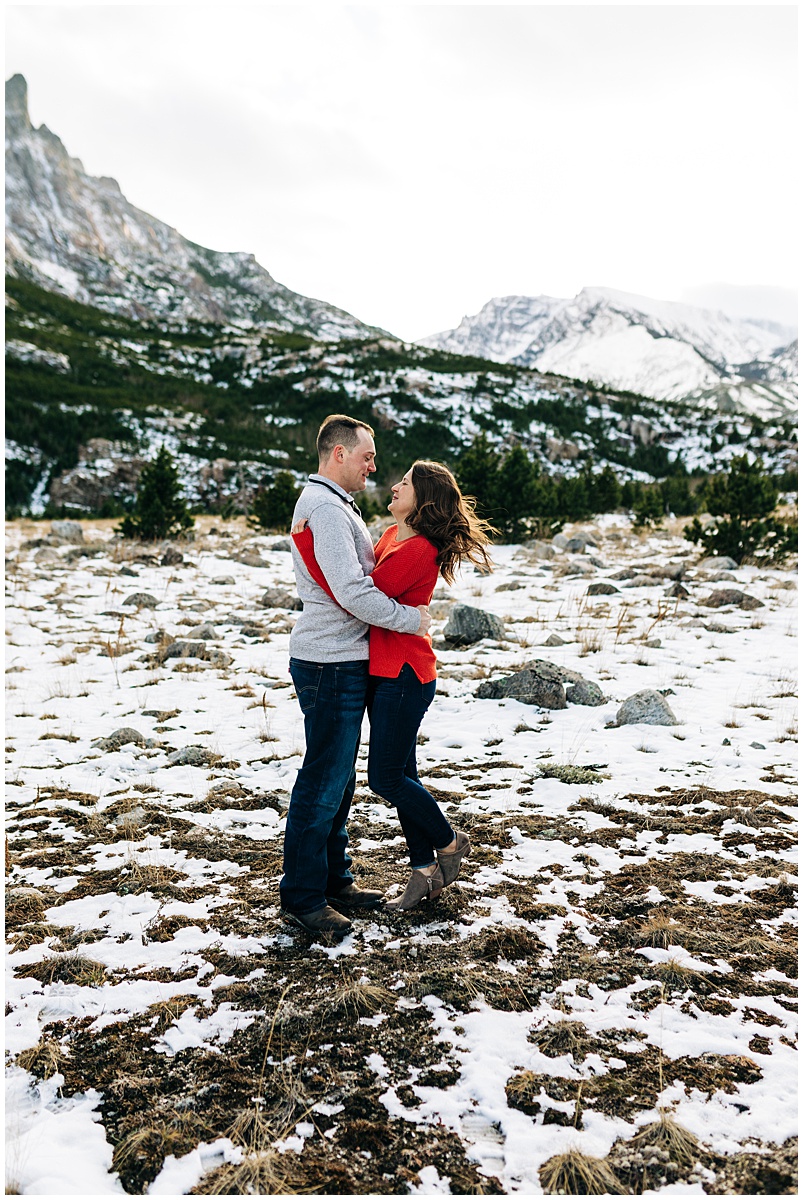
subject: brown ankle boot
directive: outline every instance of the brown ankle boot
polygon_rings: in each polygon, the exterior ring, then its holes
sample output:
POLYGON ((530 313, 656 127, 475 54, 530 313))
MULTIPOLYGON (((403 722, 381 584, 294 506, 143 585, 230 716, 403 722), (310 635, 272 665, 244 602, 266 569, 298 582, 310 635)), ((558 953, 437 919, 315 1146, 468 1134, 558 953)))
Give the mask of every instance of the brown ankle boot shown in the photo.
POLYGON ((455 830, 456 846, 454 850, 448 853, 442 850, 437 850, 437 859, 443 876, 444 886, 451 884, 457 878, 463 858, 470 852, 471 844, 467 834, 459 830, 455 830))
POLYGON ((436 899, 444 888, 444 879, 439 867, 431 875, 427 876, 420 870, 413 870, 404 893, 401 898, 386 903, 386 909, 393 911, 406 911, 415 907, 423 901, 431 901, 436 899))

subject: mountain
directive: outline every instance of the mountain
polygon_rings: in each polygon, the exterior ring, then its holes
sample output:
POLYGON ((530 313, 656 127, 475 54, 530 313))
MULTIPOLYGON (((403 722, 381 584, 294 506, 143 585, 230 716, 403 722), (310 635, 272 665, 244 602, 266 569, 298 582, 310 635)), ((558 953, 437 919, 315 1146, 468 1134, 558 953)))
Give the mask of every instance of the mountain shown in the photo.
POLYGON ((113 178, 88 176, 79 159, 70 157, 60 139, 45 126, 34 128, 29 118, 26 80, 19 74, 6 81, 6 271, 106 311, 144 320, 161 320, 181 325, 189 321, 269 326, 286 332, 300 331, 325 340, 369 336, 381 332, 332 305, 297 294, 275 281, 251 254, 215 252, 192 243, 174 229, 130 204, 113 178))
POLYGON ((421 339, 425 346, 527 366, 664 400, 682 401, 774 419, 795 414, 797 403, 797 344, 793 331, 767 322, 736 320, 720 313, 678 303, 650 299, 603 288, 585 288, 573 299, 515 296, 492 299, 475 316, 465 316, 457 328, 421 339))

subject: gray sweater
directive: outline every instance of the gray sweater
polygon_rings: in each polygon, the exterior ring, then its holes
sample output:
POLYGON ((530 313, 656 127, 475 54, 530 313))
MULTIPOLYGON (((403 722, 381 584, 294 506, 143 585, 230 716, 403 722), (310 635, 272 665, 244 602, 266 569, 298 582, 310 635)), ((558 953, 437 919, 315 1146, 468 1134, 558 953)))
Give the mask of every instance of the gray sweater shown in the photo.
POLYGON ((306 518, 314 537, 316 558, 339 604, 334 602, 312 578, 294 544, 292 554, 298 593, 304 607, 290 636, 290 653, 292 657, 319 663, 364 660, 369 658, 368 637, 369 625, 375 625, 401 633, 417 633, 421 616, 417 608, 401 605, 376 588, 369 576, 375 565, 373 545, 361 515, 352 506, 351 497, 336 484, 317 475, 311 475, 295 506, 293 524, 306 518))

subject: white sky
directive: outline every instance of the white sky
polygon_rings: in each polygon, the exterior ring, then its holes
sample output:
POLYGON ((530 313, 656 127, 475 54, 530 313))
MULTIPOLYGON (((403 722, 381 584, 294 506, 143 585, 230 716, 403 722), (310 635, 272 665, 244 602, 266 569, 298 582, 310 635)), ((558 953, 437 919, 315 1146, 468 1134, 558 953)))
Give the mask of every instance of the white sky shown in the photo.
POLYGON ((409 340, 453 326, 492 297, 514 293, 571 296, 585 286, 606 286, 794 323, 799 193, 796 169, 796 6, 543 6, 67 5, 6 6, 6 75, 26 75, 33 124, 47 124, 93 175, 113 175, 130 201, 211 249, 250 251, 282 284, 328 301, 409 340))

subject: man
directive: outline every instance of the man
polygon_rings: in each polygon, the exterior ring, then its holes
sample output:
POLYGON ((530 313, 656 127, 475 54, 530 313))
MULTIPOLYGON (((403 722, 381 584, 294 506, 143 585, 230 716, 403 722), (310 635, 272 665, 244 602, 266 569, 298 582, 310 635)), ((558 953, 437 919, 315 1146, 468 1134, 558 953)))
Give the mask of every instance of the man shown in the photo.
POLYGON ((365 489, 369 475, 376 471, 373 431, 367 423, 336 413, 322 422, 317 441, 319 471, 311 476, 296 505, 292 524, 306 520, 314 536, 317 560, 338 603, 314 582, 294 545, 293 560, 298 592, 305 605, 290 638, 290 670, 305 723, 306 753, 291 795, 284 841, 284 875, 280 885, 282 916, 309 932, 343 936, 352 925, 343 912, 374 908, 382 902, 382 892, 358 889, 350 871, 346 822, 356 783, 355 765, 368 685, 368 633, 370 625, 423 636, 431 625, 427 608, 402 606, 377 589, 369 576, 375 564, 372 542, 352 495, 365 489))

